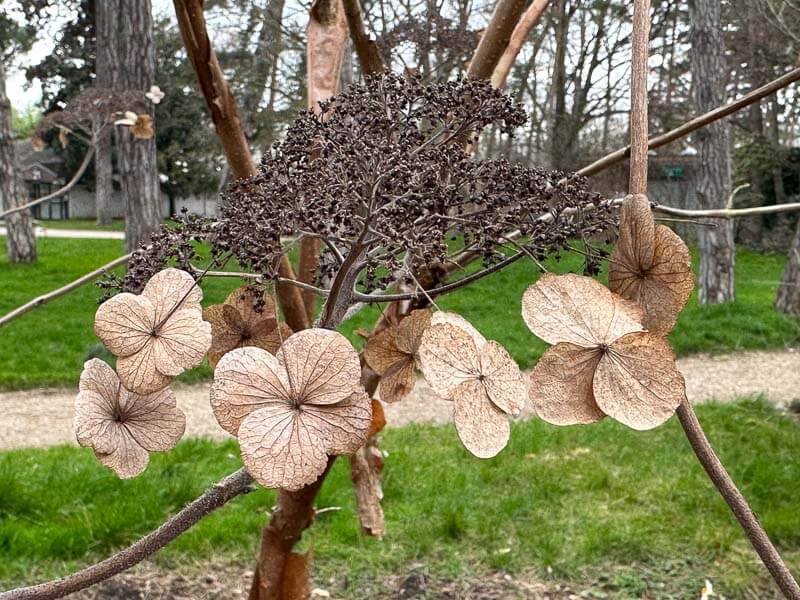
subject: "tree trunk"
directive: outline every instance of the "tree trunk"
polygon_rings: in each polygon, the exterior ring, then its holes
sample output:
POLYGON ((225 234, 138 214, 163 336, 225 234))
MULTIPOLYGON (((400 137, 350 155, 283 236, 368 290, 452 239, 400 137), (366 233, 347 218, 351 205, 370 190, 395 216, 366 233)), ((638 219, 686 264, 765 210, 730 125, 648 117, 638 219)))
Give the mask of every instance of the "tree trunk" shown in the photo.
MULTIPOLYGON (((118 162, 123 198, 126 205, 126 242, 128 250, 132 251, 147 241, 149 237, 161 224, 161 201, 157 167, 155 138, 138 140, 125 128, 117 128, 118 162)), ((121 9, 118 14, 119 32, 119 51, 116 63, 120 77, 119 85, 124 88, 145 92, 153 85, 155 74, 154 45, 151 6, 150 0, 119 0, 121 9)), ((148 107, 149 114, 153 116, 152 107, 148 107)))
MULTIPOLYGON (((0 57, 0 207, 7 209, 17 206, 25 202, 24 187, 19 175, 19 166, 16 159, 11 124, 11 105, 6 93, 5 78, 5 65, 0 57)), ((35 235, 29 211, 25 210, 7 216, 5 222, 7 231, 6 240, 9 261, 13 263, 26 263, 35 262, 37 257, 35 235)))
MULTIPOLYGON (((115 69, 115 58, 119 51, 116 31, 117 19, 115 11, 119 10, 119 0, 107 0, 95 4, 96 57, 95 62, 95 87, 111 89, 119 77, 115 69)), ((96 217, 98 225, 107 225, 111 223, 111 197, 113 193, 112 166, 112 140, 109 119, 100 114, 93 124, 93 139, 95 146, 95 181, 96 217)))
POLYGON ((566 136, 568 128, 566 106, 566 54, 567 50, 569 22, 566 11, 566 0, 558 0, 552 8, 552 14, 555 21, 555 30, 556 44, 551 88, 552 108, 549 136, 550 140, 550 165, 554 168, 563 168, 566 162, 567 146, 566 136))
MULTIPOLYGON (((723 104, 725 94, 723 77, 725 72, 724 49, 721 31, 720 0, 690 0, 692 97, 696 115, 723 104)), ((702 228, 697 232, 701 255, 699 282, 699 298, 701 304, 710 304, 732 301, 735 295, 734 286, 735 251, 733 221, 723 220, 714 228, 702 228)), ((698 202, 702 208, 725 208, 731 193, 731 176, 729 130, 726 121, 718 121, 695 133, 698 150, 698 163, 695 185, 698 202)))
POLYGON ((787 263, 777 293, 775 303, 775 307, 779 310, 786 313, 800 315, 800 221, 799 219, 791 246, 787 263))

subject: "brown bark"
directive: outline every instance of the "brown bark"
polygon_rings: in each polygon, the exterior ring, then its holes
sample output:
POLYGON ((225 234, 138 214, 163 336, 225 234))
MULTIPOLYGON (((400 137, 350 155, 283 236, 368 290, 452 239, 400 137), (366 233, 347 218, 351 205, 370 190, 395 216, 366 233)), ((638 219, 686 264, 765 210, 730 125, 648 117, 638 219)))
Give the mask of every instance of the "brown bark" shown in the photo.
POLYGON ((379 55, 376 43, 367 35, 363 21, 359 0, 343 0, 343 4, 350 34, 362 71, 364 75, 375 75, 384 72, 385 68, 379 55))
MULTIPOLYGON (((115 69, 115 58, 119 52, 116 28, 118 18, 114 11, 119 9, 118 0, 109 0, 105 2, 100 2, 95 4, 95 33, 96 37, 95 84, 97 88, 115 88, 115 80, 119 79, 118 73, 115 69)), ((96 218, 99 225, 106 225, 111 223, 110 203, 113 192, 112 169, 112 131, 107 119, 98 117, 93 123, 93 140, 95 147, 94 167, 95 173, 96 218)))
MULTIPOLYGON (((202 0, 174 0, 175 9, 183 40, 216 129, 223 146, 230 169, 237 178, 249 177, 255 173, 255 167, 238 114, 235 100, 231 92, 210 42, 205 23, 202 0)), ((279 302, 287 323, 295 332, 309 327, 309 322, 300 291, 297 287, 280 283, 277 287, 279 302)), ((295 279, 295 275, 288 258, 284 256, 279 264, 279 275, 288 279, 295 279)))
MULTIPOLYGON (((19 175, 19 167, 13 143, 13 135, 11 125, 11 105, 6 93, 5 74, 5 66, 0 56, 0 208, 9 209, 25 203, 24 185, 19 175)), ((34 231, 30 213, 26 210, 8 215, 5 220, 6 230, 6 242, 9 261, 13 263, 30 263, 36 261, 37 255, 34 231)))
POLYGON ((800 221, 799 219, 790 249, 788 258, 777 293, 775 303, 775 307, 780 311, 791 314, 800 315, 800 221))
POLYGON ((555 49, 553 73, 551 87, 552 109, 549 134, 550 144, 550 163, 553 168, 560 168, 565 166, 567 152, 569 123, 566 108, 566 53, 568 41, 569 20, 566 9, 566 0, 556 0, 553 10, 553 17, 556 21, 555 28, 555 49))
MULTIPOLYGON (((691 24, 690 36, 692 44, 691 61, 692 83, 692 99, 696 112, 701 113, 721 104, 724 100, 725 91, 723 78, 726 71, 723 40, 721 35, 720 0, 689 0, 691 24)), ((699 297, 701 304, 714 304, 733 300, 735 296, 734 283, 735 252, 733 222, 722 222, 715 228, 702 228, 697 232, 701 255, 699 281, 699 297)), ((727 123, 718 121, 697 133, 698 165, 695 187, 700 208, 725 207, 731 194, 731 175, 729 129, 727 123)))
POLYGON ((522 0, 498 0, 489 23, 482 35, 468 68, 468 75, 474 77, 482 79, 490 79, 501 57, 507 48, 513 32, 525 9, 526 2, 522 0))
POLYGON ((634 0, 633 41, 631 75, 631 100, 630 123, 631 151, 629 189, 630 194, 646 194, 648 179, 648 90, 647 85, 649 71, 648 67, 650 20, 650 0, 634 0))
MULTIPOLYGON (((125 203, 126 233, 126 244, 129 251, 134 250, 147 241, 152 233, 158 229, 161 223, 161 198, 157 167, 155 138, 137 140, 127 128, 118 128, 116 132, 118 145, 118 165, 123 199, 125 203)), ((118 51, 115 60, 115 69, 118 75, 114 82, 114 88, 147 91, 154 84, 155 70, 155 56, 151 4, 150 0, 119 0, 119 11, 112 14, 117 24, 118 51)), ((148 113, 153 117, 153 109, 149 106, 148 113)))
POLYGON ((504 87, 508 76, 521 49, 527 37, 531 31, 539 21, 550 0, 534 0, 517 24, 513 31, 506 48, 499 59, 491 77, 491 84, 500 89, 504 87))

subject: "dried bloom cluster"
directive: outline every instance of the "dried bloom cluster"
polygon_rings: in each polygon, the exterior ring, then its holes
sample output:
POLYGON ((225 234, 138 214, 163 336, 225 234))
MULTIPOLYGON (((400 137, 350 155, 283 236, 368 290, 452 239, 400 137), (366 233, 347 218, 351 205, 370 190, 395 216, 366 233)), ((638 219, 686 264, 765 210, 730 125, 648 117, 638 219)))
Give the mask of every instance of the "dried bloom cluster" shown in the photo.
POLYGON ((201 362, 211 343, 211 325, 202 320, 202 292, 190 275, 184 271, 168 268, 155 275, 146 285, 141 295, 126 293, 118 294, 100 306, 95 317, 95 333, 117 358, 117 371, 124 387, 136 394, 147 394, 166 387, 175 376, 201 362))
POLYGON ((674 327, 678 315, 690 298, 694 283, 691 268, 691 255, 683 240, 665 225, 656 225, 648 200, 643 194, 625 198, 620 213, 620 235, 609 264, 609 288, 614 292, 640 305, 644 312, 643 324, 649 332, 665 335, 674 327))
POLYGON ((607 415, 635 429, 650 429, 665 422, 680 404, 685 394, 684 380, 676 367, 674 353, 663 337, 645 331, 642 322, 644 315, 637 305, 614 294, 594 279, 573 275, 545 275, 525 292, 522 301, 522 315, 527 325, 535 335, 554 346, 545 353, 534 368, 530 381, 529 397, 537 414, 546 421, 560 425, 596 422, 607 415))
POLYGON ((114 121, 114 125, 128 127, 134 138, 139 139, 150 139, 155 135, 155 131, 152 117, 146 113, 138 114, 132 111, 126 111, 121 117, 114 121))
POLYGON ((399 322, 370 337, 364 351, 364 358, 368 366, 380 376, 379 391, 381 400, 389 403, 398 401, 409 394, 413 389, 416 378, 415 372, 418 367, 418 352, 423 333, 431 323, 431 315, 427 308, 413 311, 399 322))
POLYGON ((524 405, 527 394, 525 380, 517 365, 503 347, 495 341, 488 341, 462 317, 453 313, 438 312, 433 315, 430 327, 424 331, 419 349, 419 360, 426 379, 436 393, 445 399, 453 401, 454 422, 459 436, 466 448, 475 455, 482 458, 493 457, 505 447, 510 435, 509 417, 519 414, 524 405))
POLYGON ((212 343, 208 353, 209 364, 213 368, 223 355, 236 348, 253 346, 261 348, 275 355, 284 340, 293 334, 291 330, 285 323, 278 323, 275 303, 271 296, 257 286, 243 286, 230 293, 223 304, 210 306, 203 313, 203 319, 211 324, 212 332, 212 343))
POLYGON ((81 376, 76 404, 75 427, 77 439, 81 446, 90 447, 100 461, 123 479, 134 477, 144 471, 149 461, 149 451, 166 451, 172 448, 183 435, 185 428, 185 416, 177 407, 174 393, 168 387, 145 395, 132 393, 121 385, 119 378, 112 368, 101 360, 93 359, 85 363, 81 376))
POLYGON ((581 178, 564 178, 562 173, 495 160, 480 161, 466 155, 462 146, 469 133, 495 123, 507 135, 526 120, 521 106, 483 80, 464 79, 430 85, 418 79, 387 75, 366 80, 325 104, 321 116, 308 112, 295 119, 281 142, 263 160, 257 176, 234 184, 225 195, 219 225, 214 231, 214 243, 219 252, 230 251, 240 263, 261 274, 272 275, 283 250, 281 236, 306 235, 322 238, 328 245, 320 275, 323 280, 338 271, 341 257, 349 257, 364 271, 367 290, 381 285, 381 266, 390 278, 399 269, 417 270, 446 259, 448 236, 461 233, 466 244, 474 245, 488 262, 496 261, 504 233, 520 228, 530 252, 538 255, 567 246, 567 240, 590 236, 606 228, 612 218, 597 196, 587 191, 581 178), (556 218, 544 221, 538 216, 551 210, 556 218))
POLYGON ((244 463, 254 478, 266 487, 296 490, 316 480, 326 467, 329 455, 351 454, 364 444, 372 419, 371 401, 360 384, 360 363, 358 355, 346 338, 337 332, 323 329, 309 329, 294 334, 284 342, 276 357, 261 348, 251 347, 239 348, 225 354, 217 364, 211 392, 211 405, 221 427, 238 438, 244 463))

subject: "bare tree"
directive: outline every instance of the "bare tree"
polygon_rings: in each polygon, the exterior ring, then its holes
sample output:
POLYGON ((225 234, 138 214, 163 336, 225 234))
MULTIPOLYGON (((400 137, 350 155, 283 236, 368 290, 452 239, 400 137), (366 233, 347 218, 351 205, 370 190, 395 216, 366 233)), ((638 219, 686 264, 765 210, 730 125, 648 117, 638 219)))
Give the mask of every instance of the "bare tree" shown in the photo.
MULTIPOLYGON (((23 184, 20 178, 13 141, 13 136, 11 126, 11 104, 6 93, 4 61, 0 57, 0 203, 5 209, 12 208, 25 202, 23 184)), ((37 257, 34 231, 29 213, 25 210, 6 216, 7 242, 7 248, 9 260, 14 263, 25 263, 34 262, 37 257)))
MULTIPOLYGON (((692 96, 695 112, 702 113, 724 102, 725 90, 723 78, 725 71, 724 46, 722 38, 720 0, 691 0, 689 4, 690 10, 692 51, 691 56, 692 96)), ((733 223, 725 222, 714 228, 704 228, 697 233, 701 254, 699 280, 699 298, 701 303, 710 304, 732 301, 735 295, 734 284, 735 250, 733 223)), ((699 161, 695 184, 698 201, 702 208, 714 208, 725 207, 731 194, 730 140, 728 126, 725 122, 719 121, 696 133, 699 161)))
MULTIPOLYGON (((95 4, 96 57, 95 62, 95 85, 99 88, 114 88, 117 77, 114 68, 115 58, 119 50, 116 32, 117 21, 113 14, 120 9, 117 0, 109 0, 95 4)), ((113 191, 112 170, 112 134, 106 122, 96 119, 94 123, 93 132, 95 147, 95 161, 94 165, 95 177, 96 217, 98 225, 108 225, 111 221, 110 203, 113 191)))

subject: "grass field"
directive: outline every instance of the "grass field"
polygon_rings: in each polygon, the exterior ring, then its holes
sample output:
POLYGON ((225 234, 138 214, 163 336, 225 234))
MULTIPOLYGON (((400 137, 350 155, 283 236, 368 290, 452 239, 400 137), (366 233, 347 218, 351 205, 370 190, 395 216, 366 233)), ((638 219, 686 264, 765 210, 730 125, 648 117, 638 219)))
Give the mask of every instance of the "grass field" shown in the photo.
MULTIPOLYGON (((93 333, 93 317, 100 292, 96 287, 88 285, 28 314, 0 329, 0 390, 76 384, 83 361, 103 350, 93 333)), ((799 320, 774 311, 772 304, 785 260, 783 256, 739 250, 737 261, 737 299, 736 303, 701 308, 693 297, 670 338, 678 353, 731 351, 740 349, 781 347, 796 344, 800 338, 799 320)), ((520 299, 524 290, 538 277, 538 271, 530 262, 520 261, 506 269, 442 299, 438 304, 444 309, 455 310, 469 319, 486 335, 503 343, 523 368, 530 367, 546 346, 531 334, 520 317, 520 299)), ((122 242, 113 240, 39 239, 40 260, 34 265, 10 265, 4 255, 0 255, 0 315, 42 293, 62 285, 122 254, 122 242)), ((241 283, 234 280, 213 279, 203 283, 206 305, 222 301, 230 290, 241 283)), ((354 332, 359 327, 370 327, 379 315, 381 306, 370 306, 342 328, 356 345, 362 341, 354 332)), ((580 258, 571 255, 558 264, 550 263, 549 267, 557 273, 580 269, 580 258)), ((181 376, 183 381, 196 381, 210 376, 209 368, 202 366, 181 376)))
MULTIPOLYGON (((512 573, 533 569, 539 577, 602 586, 608 598, 649 597, 698 598, 697 590, 707 576, 727 598, 764 598, 758 591, 770 589, 762 570, 724 504, 702 472, 674 418, 665 427, 649 432, 636 432, 610 421, 587 427, 558 428, 536 421, 515 424, 509 447, 494 459, 481 461, 466 454, 451 427, 415 426, 385 432, 382 446, 388 452, 385 487, 388 533, 384 540, 361 537, 354 513, 353 496, 345 461, 339 461, 320 496, 318 507, 338 506, 343 509, 322 515, 303 545, 314 548, 318 581, 341 580, 345 572, 353 590, 368 589, 389 573, 402 573, 414 562, 448 578, 500 569, 512 573)), ((0 456, 0 580, 4 586, 60 575, 100 557, 152 528, 215 480, 240 466, 236 444, 188 439, 167 455, 154 455, 149 469, 140 477, 125 483, 99 465, 89 450, 65 447, 7 452, 0 456)), ((800 569, 800 523, 797 517, 797 483, 800 479, 800 426, 760 401, 746 401, 734 405, 701 405, 699 414, 722 457, 794 570, 800 569)), ((260 528, 273 501, 272 492, 261 490, 233 501, 157 555, 157 564, 169 568, 211 561, 251 563, 260 528)))

